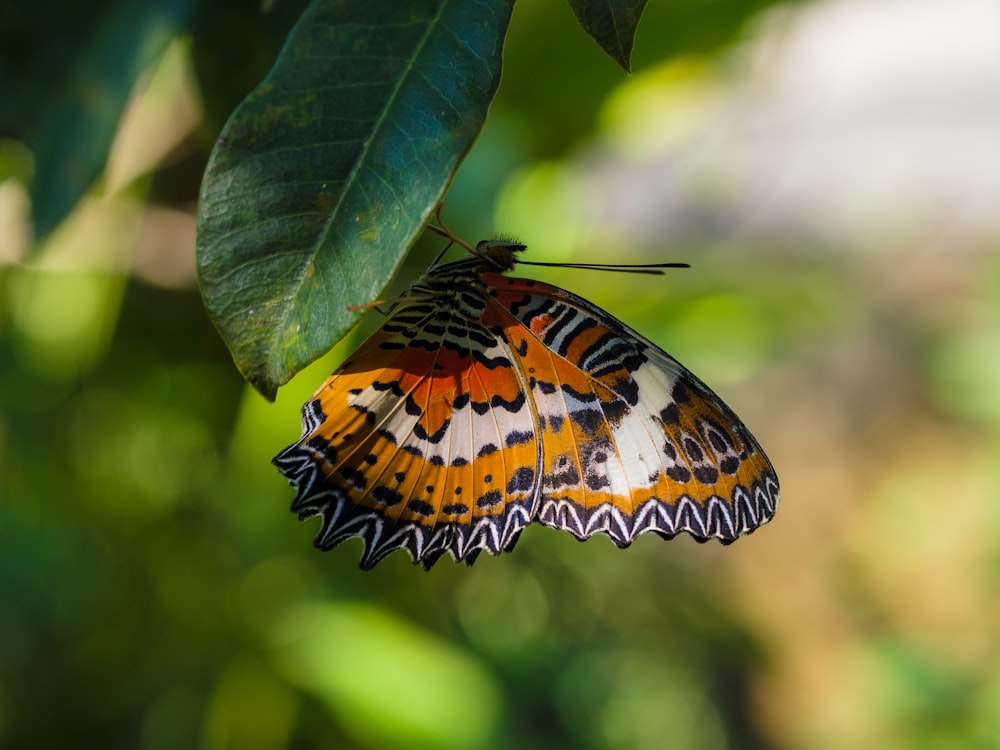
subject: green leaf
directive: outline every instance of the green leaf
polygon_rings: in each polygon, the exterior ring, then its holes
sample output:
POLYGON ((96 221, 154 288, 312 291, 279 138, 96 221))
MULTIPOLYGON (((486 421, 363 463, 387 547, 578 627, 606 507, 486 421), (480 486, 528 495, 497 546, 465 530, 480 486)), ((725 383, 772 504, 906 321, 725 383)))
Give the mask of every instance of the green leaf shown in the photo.
POLYGON ((377 299, 443 194, 461 160, 480 131, 500 78, 502 45, 514 0, 409 0, 405 4, 363 0, 314 0, 299 20, 272 71, 234 112, 212 152, 202 186, 198 233, 198 268, 205 304, 242 373, 263 394, 272 400, 278 387, 324 353, 349 331, 359 315, 344 308, 377 299))
POLYGON ((625 71, 631 72, 631 53, 638 24, 647 0, 569 0, 572 9, 585 30, 625 71))

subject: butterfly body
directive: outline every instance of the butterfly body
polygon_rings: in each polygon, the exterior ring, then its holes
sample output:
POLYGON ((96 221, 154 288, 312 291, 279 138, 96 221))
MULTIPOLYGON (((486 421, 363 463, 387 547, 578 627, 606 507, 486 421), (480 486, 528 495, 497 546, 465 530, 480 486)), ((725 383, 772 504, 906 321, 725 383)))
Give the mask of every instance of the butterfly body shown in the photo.
POLYGON ((428 568, 445 552, 471 564, 482 550, 495 554, 512 549, 524 527, 535 521, 566 530, 582 540, 601 531, 622 547, 647 530, 669 538, 684 530, 700 540, 731 541, 771 519, 778 503, 778 480, 762 449, 734 413, 697 378, 659 348, 596 306, 562 289, 541 282, 504 276, 524 246, 498 241, 481 242, 475 255, 433 268, 404 294, 384 325, 333 374, 303 408, 303 437, 276 457, 275 463, 298 490, 293 507, 302 517, 320 515, 323 522, 315 543, 326 550, 355 535, 366 541, 361 567, 371 567, 395 549, 407 549, 414 560, 428 568))

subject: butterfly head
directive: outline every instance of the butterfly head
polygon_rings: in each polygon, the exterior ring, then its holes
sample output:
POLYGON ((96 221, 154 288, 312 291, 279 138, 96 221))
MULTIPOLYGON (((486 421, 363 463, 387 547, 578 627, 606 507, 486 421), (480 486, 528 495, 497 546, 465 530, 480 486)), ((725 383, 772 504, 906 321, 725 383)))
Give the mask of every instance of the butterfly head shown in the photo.
POLYGON ((497 238, 479 241, 472 253, 487 262, 492 269, 502 272, 513 269, 516 262, 516 254, 526 249, 526 245, 509 238, 497 238))

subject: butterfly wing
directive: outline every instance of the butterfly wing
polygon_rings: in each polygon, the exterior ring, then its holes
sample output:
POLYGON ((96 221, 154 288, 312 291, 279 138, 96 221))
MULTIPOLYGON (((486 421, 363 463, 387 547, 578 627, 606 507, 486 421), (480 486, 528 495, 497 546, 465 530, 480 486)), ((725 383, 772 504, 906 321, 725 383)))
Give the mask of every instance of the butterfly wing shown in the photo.
POLYGON ((446 551, 470 564, 483 549, 495 554, 511 548, 536 511, 540 451, 519 371, 513 367, 504 341, 482 325, 426 303, 402 307, 333 374, 303 407, 303 436, 273 460, 298 491, 292 508, 303 518, 319 514, 323 521, 315 545, 326 550, 355 535, 366 543, 360 566, 369 569, 395 549, 407 549, 414 561, 428 568, 446 551))
POLYGON ((538 518, 543 524, 566 530, 582 540, 598 532, 606 533, 620 546, 627 546, 641 533, 651 531, 669 539, 683 530, 702 542, 713 537, 727 543, 769 521, 777 508, 779 497, 777 475, 758 443, 732 410, 692 373, 658 347, 609 314, 567 291, 537 281, 486 274, 482 276, 499 308, 518 324, 505 328, 516 363, 528 381, 536 411, 543 456, 541 501, 538 518))

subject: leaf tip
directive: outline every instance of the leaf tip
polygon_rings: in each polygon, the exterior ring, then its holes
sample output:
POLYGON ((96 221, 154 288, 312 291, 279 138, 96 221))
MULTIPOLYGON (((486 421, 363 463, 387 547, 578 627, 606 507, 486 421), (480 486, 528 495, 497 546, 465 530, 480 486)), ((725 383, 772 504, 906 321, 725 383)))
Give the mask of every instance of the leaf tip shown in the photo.
POLYGON ((638 25, 648 0, 569 0, 572 10, 584 29, 611 58, 627 73, 631 73, 631 53, 638 25))
POLYGON ((263 377, 249 377, 248 381, 258 393, 268 401, 273 403, 276 399, 277 391, 280 384, 263 377))

